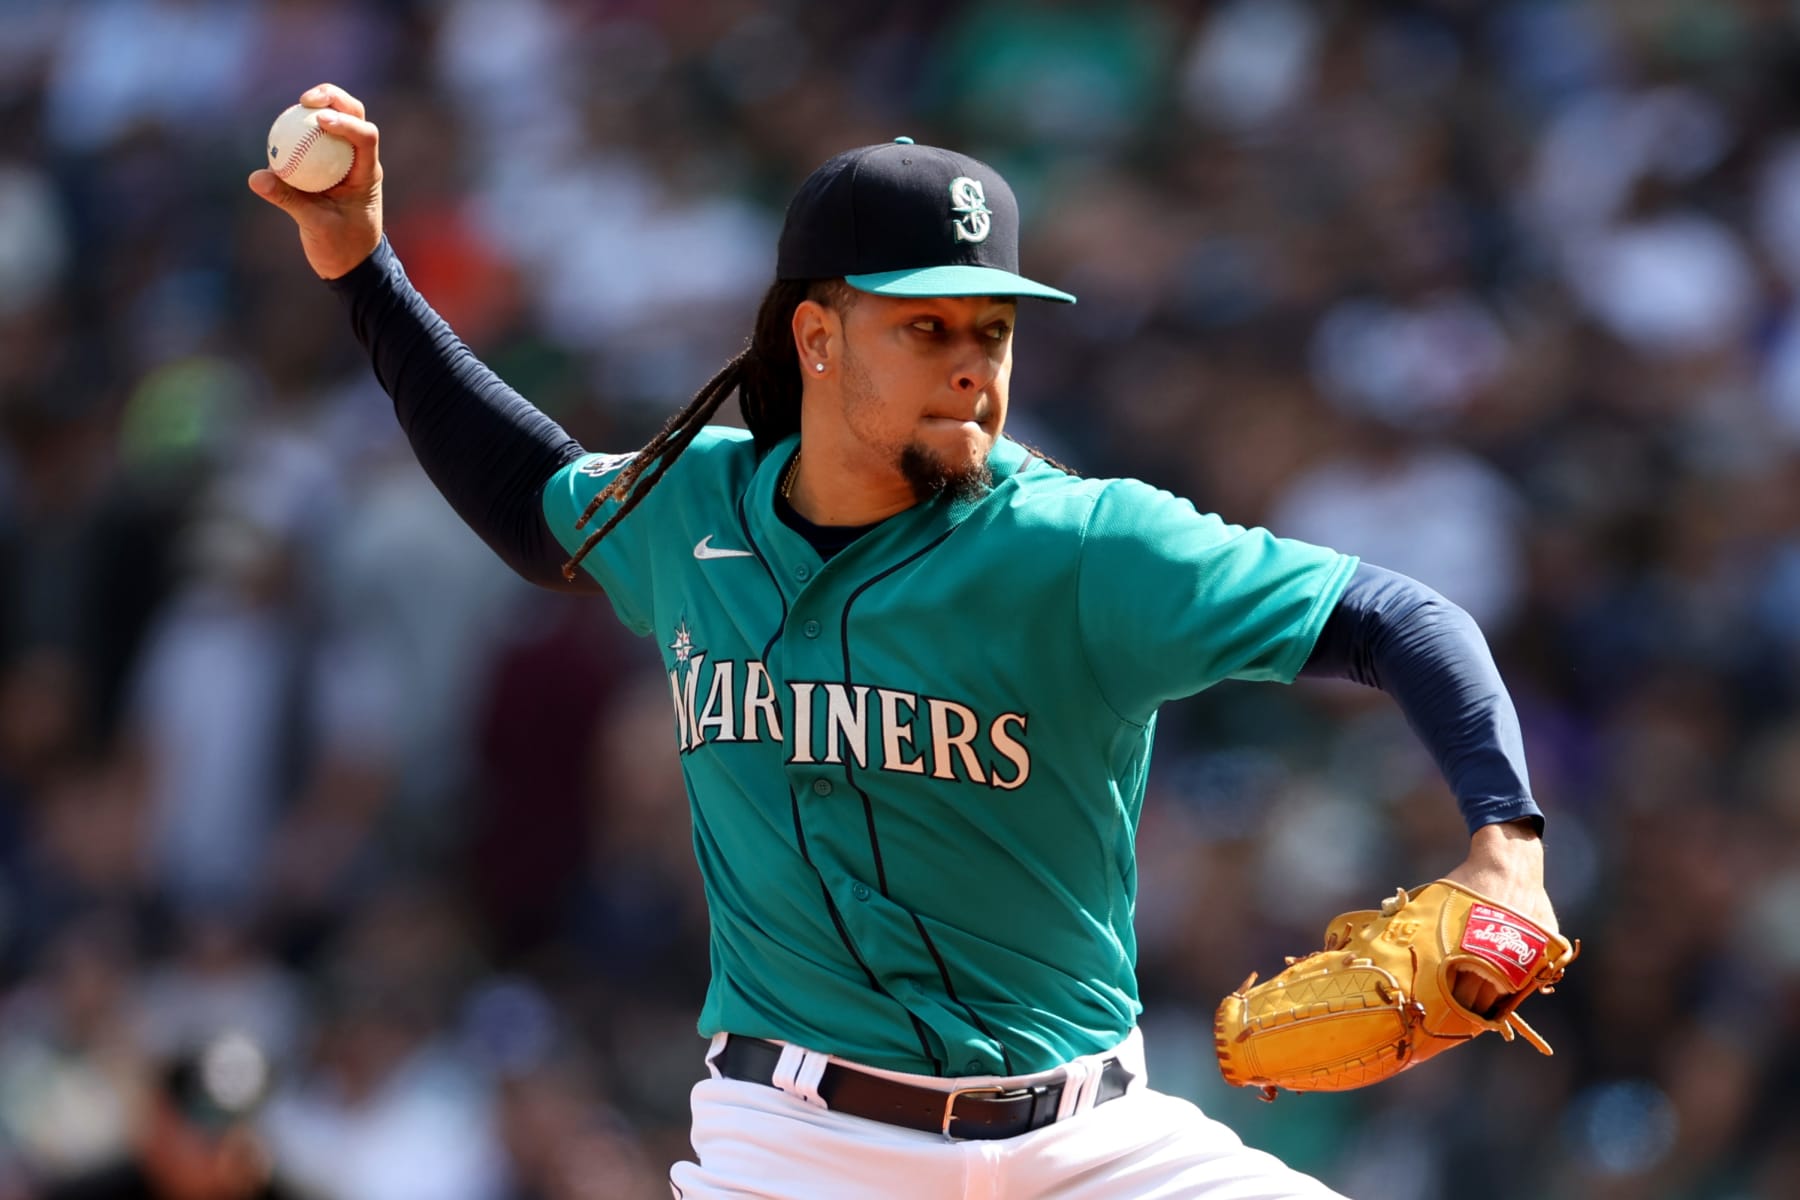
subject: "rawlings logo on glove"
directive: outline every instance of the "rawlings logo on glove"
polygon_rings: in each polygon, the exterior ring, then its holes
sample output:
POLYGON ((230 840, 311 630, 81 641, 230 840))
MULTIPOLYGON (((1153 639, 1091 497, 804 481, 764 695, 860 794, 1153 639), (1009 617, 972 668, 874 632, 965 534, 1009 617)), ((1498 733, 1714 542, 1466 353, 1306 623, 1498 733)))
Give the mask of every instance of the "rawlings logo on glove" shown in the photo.
POLYGON ((1280 1087, 1295 1091, 1343 1091, 1377 1082, 1490 1030, 1510 1041, 1517 1033, 1546 1055, 1553 1051, 1514 1011, 1532 992, 1550 992, 1579 952, 1579 944, 1547 931, 1465 886, 1441 879, 1385 901, 1380 909, 1344 913, 1329 923, 1323 950, 1289 961, 1280 975, 1258 985, 1255 973, 1216 1010, 1215 1038, 1222 1074, 1230 1085, 1259 1087, 1271 1101, 1280 1087), (1455 1001, 1452 988, 1458 970, 1477 973, 1508 993, 1494 1011, 1482 1015, 1455 1001))
POLYGON ((1462 947, 1499 967, 1506 976, 1508 984, 1513 989, 1523 987, 1529 977, 1529 969, 1547 949, 1547 935, 1535 926, 1512 913, 1483 904, 1474 904, 1471 908, 1468 924, 1461 943, 1462 947))

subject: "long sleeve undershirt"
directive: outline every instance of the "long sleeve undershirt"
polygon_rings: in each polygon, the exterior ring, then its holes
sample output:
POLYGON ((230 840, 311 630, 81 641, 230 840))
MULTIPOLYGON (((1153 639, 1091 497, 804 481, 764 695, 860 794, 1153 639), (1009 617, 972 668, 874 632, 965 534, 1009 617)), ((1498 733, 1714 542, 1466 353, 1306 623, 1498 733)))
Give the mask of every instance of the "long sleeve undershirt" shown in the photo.
POLYGON ((328 285, 347 306, 355 335, 370 356, 378 380, 394 402, 396 418, 427 475, 466 524, 517 573, 533 583, 562 590, 598 592, 598 584, 581 572, 573 583, 564 580, 560 568, 567 557, 543 516, 540 495, 551 475, 586 451, 555 422, 527 401, 477 359, 409 281, 385 237, 366 261, 328 285))
POLYGON ((1471 615, 1429 587, 1404 575, 1362 562, 1329 617, 1302 671, 1303 676, 1347 679, 1384 691, 1395 701, 1449 783, 1471 833, 1484 825, 1528 819, 1541 833, 1544 819, 1530 792, 1520 725, 1513 705, 1484 638, 1471 615))
MULTIPOLYGON (((328 285, 347 306, 355 335, 370 355, 377 377, 394 402, 396 416, 426 474, 462 519, 515 571, 533 583, 564 590, 597 591, 599 586, 583 573, 571 584, 560 573, 566 554, 543 518, 541 490, 556 471, 586 452, 568 434, 481 363, 413 287, 385 238, 367 261, 328 285)), ((1381 689, 1394 699, 1448 780, 1470 830, 1505 821, 1530 820, 1541 829, 1542 817, 1529 792, 1518 719, 1482 635, 1470 616, 1428 587, 1402 575, 1362 563, 1330 616, 1301 674, 1343 678, 1381 689)), ((801 520, 788 523, 812 539, 819 529, 801 520)), ((822 554, 835 547, 816 537, 822 554)))

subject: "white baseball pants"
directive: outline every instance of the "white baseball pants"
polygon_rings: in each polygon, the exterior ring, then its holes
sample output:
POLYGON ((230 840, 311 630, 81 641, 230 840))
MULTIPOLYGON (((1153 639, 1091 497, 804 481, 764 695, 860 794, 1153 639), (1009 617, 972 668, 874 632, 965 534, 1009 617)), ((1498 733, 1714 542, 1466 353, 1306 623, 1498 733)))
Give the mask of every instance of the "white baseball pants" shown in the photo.
MULTIPOLYGON (((671 1173, 671 1194, 679 1200, 1178 1200, 1345 1200, 1339 1194, 1263 1152, 1246 1147, 1234 1133, 1187 1102, 1145 1087, 1141 1036, 1136 1031, 1115 1052, 1137 1076, 1126 1095, 1092 1108, 1092 1088, 1083 1081, 1097 1079, 1102 1054, 1068 1064, 1063 1111, 1070 1115, 1041 1129, 1009 1139, 959 1141, 826 1110, 805 1085, 829 1058, 792 1046, 785 1057, 787 1085, 782 1089, 712 1076, 692 1089, 692 1142, 700 1162, 677 1162, 671 1173)), ((986 1085, 1024 1086, 1056 1078, 1059 1071, 1014 1077, 936 1078, 857 1067, 874 1074, 937 1090, 986 1085)))

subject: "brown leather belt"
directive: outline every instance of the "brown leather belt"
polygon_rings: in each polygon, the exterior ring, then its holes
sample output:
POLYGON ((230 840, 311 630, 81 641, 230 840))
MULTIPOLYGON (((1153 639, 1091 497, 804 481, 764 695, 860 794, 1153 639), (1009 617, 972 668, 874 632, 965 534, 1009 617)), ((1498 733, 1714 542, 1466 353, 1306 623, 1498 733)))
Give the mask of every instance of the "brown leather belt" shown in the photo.
MULTIPOLYGON (((989 1140, 1011 1138, 1054 1123, 1066 1083, 1062 1080, 1017 1088, 972 1087, 943 1091, 897 1082, 833 1062, 826 1066, 815 1090, 831 1111, 958 1139, 989 1140)), ((767 1040, 732 1035, 712 1061, 721 1076, 771 1087, 783 1047, 767 1040)), ((1134 1076, 1117 1057, 1105 1059, 1094 1102, 1095 1106, 1124 1095, 1134 1076)))

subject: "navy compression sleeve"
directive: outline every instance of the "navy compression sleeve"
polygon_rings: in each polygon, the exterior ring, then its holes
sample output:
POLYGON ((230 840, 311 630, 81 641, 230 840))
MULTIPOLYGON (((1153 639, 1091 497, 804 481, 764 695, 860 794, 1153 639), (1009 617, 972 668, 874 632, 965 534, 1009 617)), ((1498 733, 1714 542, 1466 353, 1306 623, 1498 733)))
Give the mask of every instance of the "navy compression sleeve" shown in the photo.
POLYGON ((1529 819, 1541 832, 1544 819, 1530 792, 1518 717, 1479 627, 1465 611, 1416 579, 1361 563, 1327 622, 1301 674, 1308 676, 1345 678, 1383 690, 1393 697, 1449 782, 1470 831, 1492 824, 1529 819))
POLYGON ((426 474, 467 525, 514 570, 533 583, 562 590, 598 590, 584 572, 572 584, 563 579, 560 568, 567 556, 543 518, 541 489, 558 469, 584 454, 582 447, 477 359, 409 281, 385 237, 368 259, 328 285, 346 304, 356 336, 370 355, 377 377, 394 402, 396 416, 426 474))

